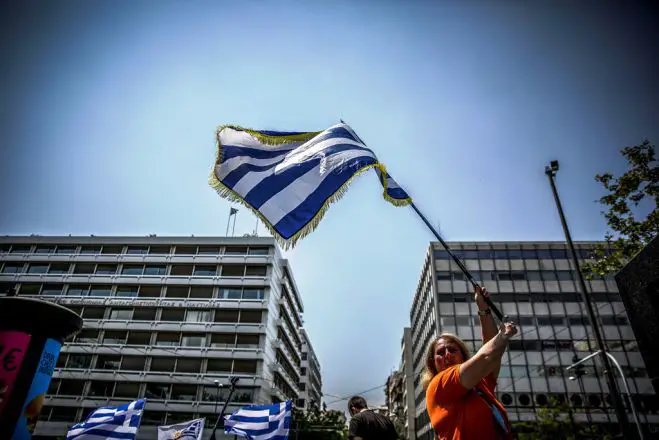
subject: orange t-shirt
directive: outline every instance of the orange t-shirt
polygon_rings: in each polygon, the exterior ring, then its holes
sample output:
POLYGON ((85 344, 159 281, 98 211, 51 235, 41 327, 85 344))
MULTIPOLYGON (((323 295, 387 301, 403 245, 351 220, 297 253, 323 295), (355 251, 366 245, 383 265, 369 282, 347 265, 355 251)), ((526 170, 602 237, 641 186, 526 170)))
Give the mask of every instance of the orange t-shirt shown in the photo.
MULTIPOLYGON (((490 405, 474 390, 468 390, 460 383, 459 365, 454 365, 439 373, 432 379, 426 391, 426 405, 430 420, 436 434, 440 440, 496 440, 502 438, 497 429, 490 405)), ((495 405, 503 416, 510 433, 510 427, 505 409, 495 397, 494 392, 496 381, 493 376, 489 375, 476 386, 482 393, 486 395, 487 401, 495 405)))

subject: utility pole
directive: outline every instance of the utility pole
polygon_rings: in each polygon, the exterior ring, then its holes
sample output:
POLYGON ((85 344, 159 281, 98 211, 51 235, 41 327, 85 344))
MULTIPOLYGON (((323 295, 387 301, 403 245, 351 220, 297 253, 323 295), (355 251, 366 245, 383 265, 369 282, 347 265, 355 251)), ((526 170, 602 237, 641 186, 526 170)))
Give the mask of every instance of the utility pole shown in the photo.
POLYGON ((579 261, 569 230, 555 183, 555 177, 559 167, 558 161, 554 160, 545 169, 545 173, 548 177, 564 232, 567 243, 570 250, 572 260, 575 272, 577 273, 582 300, 586 309, 593 332, 598 348, 601 352, 601 359, 604 366, 604 371, 608 388, 622 433, 624 439, 630 438, 631 433, 630 431, 627 417, 609 360, 606 354, 606 348, 593 306, 580 268, 579 261))
POLYGON ((220 420, 223 421, 226 409, 229 403, 236 388, 236 384, 240 377, 232 377, 230 380, 230 384, 231 384, 229 393, 220 413, 217 418, 210 437, 210 440, 216 440, 216 431, 218 427, 220 420))

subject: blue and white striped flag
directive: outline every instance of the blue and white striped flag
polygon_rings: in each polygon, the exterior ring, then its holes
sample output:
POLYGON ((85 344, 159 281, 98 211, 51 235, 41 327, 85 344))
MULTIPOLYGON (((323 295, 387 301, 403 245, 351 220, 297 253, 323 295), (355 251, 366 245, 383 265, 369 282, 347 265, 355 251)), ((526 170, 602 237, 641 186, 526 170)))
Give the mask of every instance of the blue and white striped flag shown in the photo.
POLYGON ((209 182, 221 196, 233 201, 238 201, 249 207, 264 223, 285 248, 293 246, 297 240, 308 234, 317 226, 330 204, 342 196, 351 180, 359 174, 374 167, 383 186, 385 199, 397 206, 405 206, 411 202, 410 197, 390 176, 374 154, 347 124, 341 123, 320 132, 280 132, 252 130, 230 125, 221 126, 217 131, 217 158, 209 182))
POLYGON ((201 440, 203 435, 203 431, 205 419, 203 418, 193 420, 181 423, 164 426, 158 426, 157 430, 158 434, 158 440, 201 440))
POLYGON ((292 399, 285 402, 269 405, 248 405, 237 410, 232 414, 225 417, 225 433, 240 435, 246 437, 250 440, 284 440, 288 439, 291 420, 292 404, 292 399))
POLYGON ((130 403, 115 407, 105 407, 94 410, 87 418, 86 420, 73 426, 67 433, 66 440, 102 440, 111 439, 134 440, 136 436, 141 420, 141 416, 146 402, 142 399, 130 403))

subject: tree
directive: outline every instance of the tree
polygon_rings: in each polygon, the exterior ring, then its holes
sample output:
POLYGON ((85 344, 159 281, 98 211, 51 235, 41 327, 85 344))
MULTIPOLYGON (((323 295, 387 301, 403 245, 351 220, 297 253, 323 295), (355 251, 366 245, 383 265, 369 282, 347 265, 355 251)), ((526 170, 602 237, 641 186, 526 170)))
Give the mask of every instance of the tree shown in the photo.
POLYGON ((340 411, 333 410, 325 411, 319 411, 316 407, 312 410, 305 412, 297 408, 293 408, 291 430, 289 437, 292 440, 342 440, 347 439, 347 429, 345 423, 345 414, 340 411))
POLYGON ((584 273, 588 278, 603 277, 620 269, 659 233, 659 168, 655 154, 655 146, 646 140, 639 145, 623 148, 621 152, 628 162, 629 168, 617 178, 611 173, 597 174, 595 179, 602 184, 608 193, 598 200, 606 209, 602 213, 606 219, 609 229, 605 236, 605 243, 597 244, 592 257, 595 261, 584 263, 582 267, 584 273), (650 210, 645 219, 638 211, 650 210))
POLYGON ((550 404, 536 410, 536 421, 525 422, 521 422, 514 424, 514 429, 517 433, 516 438, 519 440, 572 440, 592 438, 593 439, 610 440, 612 437, 594 425, 579 423, 575 423, 573 410, 567 403, 560 403, 553 399, 550 404))

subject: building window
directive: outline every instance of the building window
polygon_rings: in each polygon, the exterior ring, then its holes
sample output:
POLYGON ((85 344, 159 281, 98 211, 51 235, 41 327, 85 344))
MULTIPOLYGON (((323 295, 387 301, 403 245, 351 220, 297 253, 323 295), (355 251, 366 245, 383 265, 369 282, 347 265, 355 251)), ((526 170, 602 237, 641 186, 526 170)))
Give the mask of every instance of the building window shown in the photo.
POLYGON ((184 317, 185 309, 162 309, 161 321, 175 322, 179 322, 184 321, 184 317))
POLYGON ((114 392, 114 397, 131 398, 138 397, 139 392, 140 384, 136 383, 124 382, 117 382, 114 392))
POLYGON ((267 247, 249 247, 249 255, 269 255, 269 248, 267 247))
POLYGON ((253 266, 248 265, 246 268, 245 276, 250 276, 257 277, 266 276, 267 268, 265 265, 253 266))
POLYGON ((166 289, 165 293, 165 297, 170 298, 187 298, 188 296, 188 287, 178 286, 168 286, 166 289))
POLYGON ((23 269, 23 265, 22 263, 10 264, 12 263, 7 263, 3 266, 2 271, 2 273, 10 274, 21 273, 23 269))
POLYGON ((255 334, 238 334, 237 337, 236 346, 242 348, 255 348, 259 346, 259 335, 255 334))
POLYGON ((49 265, 47 264, 30 264, 28 268, 28 273, 33 274, 44 274, 48 272, 48 269, 49 265))
POLYGON ((215 276, 217 272, 217 270, 216 266, 206 265, 195 265, 193 275, 196 276, 215 276))
POLYGON ((69 296, 86 296, 88 293, 90 286, 88 285, 69 285, 68 290, 67 288, 66 295, 69 296))
POLYGON ((140 307, 134 309, 133 316, 133 321, 154 321, 156 317, 156 308, 146 308, 140 307))
POLYGON ((89 296, 104 297, 112 296, 112 287, 108 285, 93 285, 90 290, 89 295, 89 296))
POLYGON ((207 366, 207 373, 231 373, 231 360, 223 359, 209 359, 207 366))
POLYGON ((87 245, 89 246, 82 246, 81 249, 80 254, 93 255, 100 254, 101 252, 101 246, 91 246, 87 245))
POLYGON ((242 295, 242 291, 241 288, 221 288, 219 292, 219 297, 223 299, 241 299, 242 295))
POLYGON ((40 254, 50 254, 55 252, 55 246, 45 245, 37 245, 36 250, 35 248, 35 253, 40 254))
POLYGON ((182 346, 187 347, 202 347, 206 346, 206 336, 203 334, 184 334, 182 346))
POLYGON ((195 255, 197 250, 197 246, 191 246, 177 245, 175 250, 175 254, 180 255, 195 255))
POLYGON ((147 276, 162 276, 167 274, 167 269, 166 265, 159 265, 147 264, 144 269, 144 275, 147 276))
POLYGON ((225 277, 240 277, 244 276, 245 266, 243 265, 223 265, 222 268, 222 276, 225 277))
POLYGON ((104 245, 102 248, 102 254, 118 255, 122 253, 123 246, 108 245, 104 245))
POLYGON ((265 295, 263 289, 255 288, 244 288, 242 295, 242 299, 249 300, 260 300, 264 299, 265 295))
POLYGON ((215 323, 238 323, 238 310, 218 309, 215 313, 215 323))
POLYGON ((227 246, 225 249, 225 255, 231 256, 236 255, 245 255, 249 252, 247 252, 247 247, 237 246, 227 246))
POLYGON ((85 306, 82 313, 82 317, 86 319, 103 319, 104 317, 105 312, 105 308, 101 307, 85 306))
POLYGON ((137 297, 138 295, 138 286, 119 286, 117 287, 116 296, 119 297, 137 297))
POLYGON ((115 320, 128 320, 132 319, 133 309, 113 308, 110 312, 110 318, 108 319, 115 320))
POLYGON ((89 396, 106 397, 111 397, 113 390, 114 386, 114 382, 110 381, 92 380, 90 383, 88 394, 89 396))
POLYGON ((174 264, 171 268, 170 275, 173 276, 191 276, 192 274, 193 267, 192 265, 180 264, 174 264))
POLYGON ((66 263, 53 263, 52 265, 51 263, 48 273, 51 274, 65 274, 69 272, 70 264, 66 263))
POLYGON ((142 285, 139 290, 138 297, 143 298, 155 298, 160 297, 161 293, 161 287, 159 286, 150 286, 142 285))
POLYGON ((186 322, 194 322, 203 323, 211 321, 211 312, 208 310, 188 310, 186 317, 186 322))
POLYGON ((197 286, 191 286, 189 294, 189 298, 194 299, 192 298, 199 299, 211 299, 213 296, 213 287, 197 286))
POLYGON ((130 331, 127 338, 126 345, 150 345, 151 334, 150 332, 130 331))
POLYGON ((117 270, 117 265, 115 264, 99 264, 96 268, 95 274, 102 275, 112 275, 116 274, 117 270))
POLYGON ((127 246, 126 253, 126 254, 135 255, 146 255, 148 252, 148 246, 127 246))
POLYGON ((235 346, 235 342, 236 336, 234 333, 221 333, 217 334, 211 334, 211 347, 216 348, 224 348, 231 347, 235 346))
POLYGON ((220 251, 221 251, 220 247, 216 246, 199 246, 198 248, 197 255, 208 255, 215 256, 220 255, 220 251))
POLYGON ((98 336, 98 330, 83 329, 82 331, 78 333, 75 337, 75 343, 97 343, 99 339, 98 336))
POLYGON ((120 365, 121 356, 111 355, 99 355, 97 359, 96 366, 97 369, 108 370, 118 370, 120 365))
POLYGON ((261 323, 262 319, 262 311, 258 310, 241 310, 240 315, 240 323, 261 323))
POLYGON ((180 333, 170 333, 158 332, 156 339, 156 345, 163 346, 178 346, 180 342, 180 333))
POLYGON ((49 421, 56 422, 69 422, 73 420, 77 420, 78 407, 53 407, 50 416, 49 421))
POLYGON ((121 274, 124 275, 128 275, 133 276, 142 275, 142 274, 144 270, 144 265, 132 265, 124 264, 122 268, 121 274))
POLYGON ((119 344, 123 345, 126 341, 127 333, 126 331, 119 331, 105 330, 103 338, 103 343, 108 344, 119 344))
POLYGON ((183 373, 199 373, 201 369, 201 359, 196 359, 178 358, 175 371, 183 373))
POLYGON ((177 384, 172 384, 171 398, 172 400, 195 401, 197 400, 197 385, 177 384))
POLYGON ((74 246, 59 245, 56 249, 56 253, 59 254, 67 254, 65 255, 75 254, 77 248, 78 247, 74 246))
POLYGON ((41 293, 41 295, 48 296, 57 296, 62 295, 63 285, 59 284, 44 284, 41 293))
POLYGON ((60 385, 58 394, 61 396, 75 396, 77 397, 82 396, 83 391, 85 387, 85 380, 63 379, 60 385))
POLYGON ((169 390, 170 386, 169 384, 147 383, 146 390, 145 394, 147 398, 156 399, 167 399, 169 395, 169 390))
POLYGON ((148 253, 154 255, 166 255, 170 253, 170 246, 158 245, 160 246, 151 246, 148 253))
POLYGON ((93 274, 95 269, 95 264, 89 263, 76 263, 74 269, 74 274, 93 274))
MULTIPOLYGON (((91 355, 77 354, 69 354, 68 361, 66 365, 67 368, 76 369, 88 369, 91 365, 91 361, 92 357, 91 355)), ((77 342, 81 342, 79 339, 77 342)))
POLYGON ((150 371, 162 372, 166 372, 170 373, 174 371, 175 365, 175 358, 161 357, 153 357, 151 363, 150 371))

